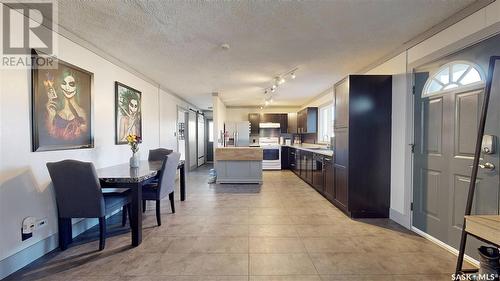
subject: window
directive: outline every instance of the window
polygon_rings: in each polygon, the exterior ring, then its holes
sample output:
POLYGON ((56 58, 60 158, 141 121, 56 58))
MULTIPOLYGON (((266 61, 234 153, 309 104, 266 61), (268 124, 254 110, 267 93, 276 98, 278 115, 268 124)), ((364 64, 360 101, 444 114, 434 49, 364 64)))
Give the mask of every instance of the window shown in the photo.
POLYGON ((461 61, 454 61, 456 62, 449 63, 440 68, 437 72, 428 79, 424 87, 423 93, 422 97, 427 97, 441 94, 455 90, 461 87, 469 86, 482 85, 484 82, 484 76, 481 69, 476 65, 469 62, 461 61))
POLYGON ((318 131, 318 142, 321 143, 330 143, 330 138, 333 137, 333 120, 334 116, 333 111, 334 110, 333 103, 330 103, 319 108, 318 125, 319 126, 318 131))
POLYGON ((212 142, 214 141, 213 136, 213 120, 209 120, 208 123, 208 142, 212 142))

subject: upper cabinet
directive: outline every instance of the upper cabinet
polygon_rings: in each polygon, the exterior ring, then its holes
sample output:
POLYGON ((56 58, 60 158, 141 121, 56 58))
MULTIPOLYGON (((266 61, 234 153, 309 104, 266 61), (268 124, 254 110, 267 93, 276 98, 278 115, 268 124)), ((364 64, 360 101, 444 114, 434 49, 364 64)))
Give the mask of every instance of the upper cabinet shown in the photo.
POLYGON ((335 119, 334 126, 336 128, 342 128, 348 126, 349 118, 349 79, 345 77, 345 79, 338 83, 335 87, 335 99, 334 97, 335 106, 334 115, 335 113, 334 121, 335 119))
POLYGON ((250 133, 251 135, 255 135, 259 134, 259 123, 261 122, 260 119, 260 114, 258 113, 249 113, 248 115, 248 119, 250 123, 250 133))
POLYGON ((279 123, 280 127, 281 133, 288 133, 288 114, 284 113, 249 113, 248 118, 250 124, 251 130, 250 128, 250 133, 255 135, 259 134, 259 123, 279 123))
POLYGON ((318 125, 318 108, 316 107, 307 107, 297 113, 297 133, 317 133, 318 125))

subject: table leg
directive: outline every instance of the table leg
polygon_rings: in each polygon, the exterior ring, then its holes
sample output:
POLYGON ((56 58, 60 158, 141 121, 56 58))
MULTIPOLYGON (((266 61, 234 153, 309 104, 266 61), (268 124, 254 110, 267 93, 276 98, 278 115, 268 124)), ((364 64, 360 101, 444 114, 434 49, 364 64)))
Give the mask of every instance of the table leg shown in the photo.
POLYGON ((185 179, 185 164, 182 164, 180 167, 180 199, 181 201, 185 201, 186 194, 185 179))
POLYGON ((128 187, 131 189, 132 195, 132 199, 130 211, 130 221, 132 241, 132 246, 139 246, 142 241, 142 182, 137 183, 130 183, 128 187))

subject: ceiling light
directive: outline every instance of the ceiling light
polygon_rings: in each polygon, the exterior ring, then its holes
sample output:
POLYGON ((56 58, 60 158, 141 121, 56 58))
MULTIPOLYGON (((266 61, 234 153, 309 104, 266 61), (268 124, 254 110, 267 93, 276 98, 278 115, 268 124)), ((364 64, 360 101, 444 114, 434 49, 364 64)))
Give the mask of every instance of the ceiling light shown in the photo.
POLYGON ((291 79, 295 79, 296 77, 296 76, 295 72, 292 72, 290 76, 291 76, 291 79))
POLYGON ((265 106, 267 106, 269 103, 270 102, 266 100, 265 102, 265 106))
POLYGON ((271 87, 271 92, 275 92, 276 87, 272 88, 271 87))
POLYGON ((261 111, 263 108, 261 105, 260 107, 261 111))
POLYGON ((275 85, 274 83, 271 88, 272 91, 274 91, 277 87, 276 83, 275 85))
POLYGON ((282 77, 277 77, 276 80, 277 84, 280 85, 284 83, 285 83, 285 79, 282 77))

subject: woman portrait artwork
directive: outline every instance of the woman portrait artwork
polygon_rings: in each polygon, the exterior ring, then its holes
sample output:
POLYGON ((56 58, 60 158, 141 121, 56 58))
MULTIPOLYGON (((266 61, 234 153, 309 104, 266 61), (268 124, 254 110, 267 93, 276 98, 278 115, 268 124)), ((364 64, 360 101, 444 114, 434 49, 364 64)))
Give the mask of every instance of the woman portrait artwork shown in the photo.
POLYGON ((142 137, 142 132, 141 99, 141 92, 122 84, 118 82, 115 82, 116 106, 116 144, 127 144, 127 135, 134 135, 142 137))
POLYGON ((70 65, 59 60, 57 69, 33 69, 33 101, 34 105, 33 109, 33 151, 51 150, 93 147, 93 143, 90 120, 91 112, 91 73, 70 65))
POLYGON ((67 140, 74 140, 78 138, 87 131, 87 113, 79 104, 78 78, 77 74, 68 69, 65 69, 55 82, 50 79, 45 80, 44 84, 46 88, 48 98, 47 105, 47 109, 46 126, 50 135, 56 139, 67 140))

